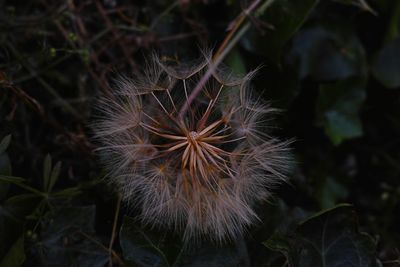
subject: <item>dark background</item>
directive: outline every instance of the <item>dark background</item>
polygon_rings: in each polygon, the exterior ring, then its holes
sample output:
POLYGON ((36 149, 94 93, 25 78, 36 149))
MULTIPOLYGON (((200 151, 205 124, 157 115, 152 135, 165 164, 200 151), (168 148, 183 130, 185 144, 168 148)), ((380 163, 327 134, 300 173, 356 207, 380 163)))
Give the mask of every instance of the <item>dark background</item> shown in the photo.
POLYGON ((90 124, 93 104, 97 97, 112 90, 112 79, 119 73, 140 73, 144 61, 154 50, 164 57, 180 60, 194 59, 200 55, 200 48, 217 49, 228 33, 227 29, 251 2, 230 0, 130 1, 52 1, 48 0, 8 1, 0 0, 0 141, 0 244, 0 266, 150 266, 339 266, 400 266, 400 92, 400 0, 276 0, 261 14, 253 12, 245 18, 251 25, 250 29, 233 48, 223 63, 240 74, 262 66, 253 82, 253 87, 268 101, 282 110, 271 126, 276 128, 275 134, 282 139, 294 138, 293 153, 297 162, 289 182, 276 190, 275 198, 257 208, 262 221, 250 229, 244 238, 225 244, 181 244, 179 236, 164 229, 148 229, 135 221, 135 212, 122 205, 115 216, 119 204, 116 194, 101 181, 105 174, 93 151, 96 146, 91 140, 90 124), (338 205, 349 202, 352 206, 338 205))

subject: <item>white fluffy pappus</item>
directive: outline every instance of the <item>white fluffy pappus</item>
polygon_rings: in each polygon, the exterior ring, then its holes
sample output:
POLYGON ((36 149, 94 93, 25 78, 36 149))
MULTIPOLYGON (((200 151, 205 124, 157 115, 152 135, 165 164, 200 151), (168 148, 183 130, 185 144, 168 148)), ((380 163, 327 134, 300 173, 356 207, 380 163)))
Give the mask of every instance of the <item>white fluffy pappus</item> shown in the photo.
POLYGON ((291 164, 290 160, 289 141, 282 142, 268 134, 269 123, 275 112, 273 108, 250 92, 249 82, 254 72, 242 77, 235 76, 221 68, 216 69, 193 101, 187 102, 194 88, 212 63, 207 55, 197 63, 169 65, 161 61, 159 57, 155 56, 148 63, 142 75, 137 75, 131 78, 122 77, 117 80, 114 92, 111 96, 102 98, 96 105, 99 115, 92 127, 99 145, 97 150, 109 173, 107 179, 123 197, 126 203, 133 205, 140 210, 140 217, 143 222, 152 226, 172 228, 182 233, 185 241, 194 240, 205 237, 219 242, 241 236, 246 228, 259 218, 252 208, 256 202, 266 200, 275 186, 286 180, 291 164), (185 113, 181 112, 185 104, 190 106, 185 113))

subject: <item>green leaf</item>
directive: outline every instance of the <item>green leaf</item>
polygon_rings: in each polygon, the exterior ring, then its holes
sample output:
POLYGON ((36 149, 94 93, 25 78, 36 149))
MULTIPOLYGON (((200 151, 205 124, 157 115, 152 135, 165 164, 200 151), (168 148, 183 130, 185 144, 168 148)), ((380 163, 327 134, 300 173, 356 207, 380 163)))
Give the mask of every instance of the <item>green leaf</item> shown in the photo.
POLYGON ((349 266, 362 267, 375 266, 375 249, 376 245, 373 239, 369 235, 358 231, 357 219, 353 210, 350 205, 343 204, 317 214, 308 219, 300 224, 297 230, 297 238, 296 245, 298 252, 294 254, 298 267, 307 266, 349 266))
POLYGON ((267 240, 261 243, 270 250, 277 251, 282 253, 287 257, 289 257, 290 249, 290 245, 291 247, 290 241, 285 235, 278 231, 277 231, 267 240))
POLYGON ((26 190, 36 194, 40 196, 43 196, 43 193, 36 189, 25 184, 25 181, 27 181, 23 178, 13 176, 9 176, 3 175, 0 174, 0 182, 4 182, 13 184, 22 188, 26 190))
POLYGON ((44 160, 43 165, 43 188, 45 192, 49 192, 48 187, 49 189, 50 176, 52 165, 52 160, 50 154, 47 154, 44 160))
POLYGON ((88 232, 94 232, 94 227, 96 208, 93 204, 92 206, 74 207, 62 208, 52 212, 47 213, 45 218, 46 222, 45 234, 53 235, 56 234, 61 233, 69 229, 77 228, 83 231, 88 232))
POLYGON ((352 30, 345 22, 327 22, 303 29, 293 38, 292 47, 288 55, 286 60, 289 65, 298 66, 300 79, 310 76, 318 81, 331 81, 345 79, 354 76, 366 76, 367 71, 365 53, 364 48, 352 30))
POLYGON ((400 37, 391 42, 386 45, 377 55, 374 60, 371 67, 372 73, 377 80, 382 83, 385 87, 393 89, 396 88, 400 88, 400 37))
POLYGON ((321 208, 324 209, 330 208, 334 206, 340 200, 344 201, 343 200, 347 197, 348 193, 348 189, 342 184, 338 182, 335 178, 331 177, 325 177, 327 178, 323 179, 323 184, 321 185, 319 189, 317 198, 318 198, 320 205, 321 208))
POLYGON ((386 44, 387 43, 399 37, 400 29, 400 2, 398 1, 389 1, 381 0, 379 4, 383 4, 386 8, 385 9, 391 13, 391 18, 389 23, 387 27, 387 30, 386 35, 384 40, 386 44))
POLYGON ((27 180, 25 179, 20 177, 4 175, 0 175, 0 181, 16 184, 24 183, 27 180))
POLYGON ((245 64, 245 62, 238 49, 233 49, 228 55, 225 61, 226 63, 233 72, 239 74, 243 74, 247 72, 245 64))
POLYGON ((70 198, 78 195, 82 193, 82 191, 80 187, 78 186, 76 187, 71 187, 58 191, 52 193, 51 196, 53 198, 70 198))
POLYGON ((17 240, 11 247, 7 253, 0 262, 0 267, 18 267, 22 265, 26 258, 24 250, 24 237, 22 234, 17 240))
POLYGON ((326 134, 331 140, 333 144, 338 145, 345 140, 357 137, 362 136, 363 132, 361 123, 358 112, 366 97, 365 88, 365 82, 360 78, 351 78, 332 84, 322 85, 320 88, 316 109, 318 123, 323 126, 326 134))
POLYGON ((187 252, 185 256, 179 262, 174 264, 174 266, 191 267, 211 266, 226 267, 237 266, 246 267, 250 266, 250 262, 248 253, 245 241, 242 239, 237 239, 234 243, 222 245, 203 244, 187 252))
POLYGON ((137 227, 133 219, 129 217, 124 217, 122 225, 120 231, 120 244, 123 254, 123 256, 126 261, 134 266, 144 267, 169 266, 167 259, 165 255, 161 249, 157 245, 159 242, 154 237, 150 236, 137 227))
POLYGON ((263 243, 267 248, 283 253, 287 258, 291 266, 298 267, 320 266, 325 267, 345 266, 362 267, 375 267, 376 261, 375 257, 376 243, 369 235, 358 230, 357 219, 351 205, 347 204, 340 204, 330 209, 324 210, 312 216, 298 224, 297 228, 293 233, 283 234, 275 234, 268 240, 263 243))
POLYGON ((192 244, 189 246, 183 244, 179 236, 173 235, 168 235, 168 231, 159 231, 156 229, 141 228, 132 217, 124 217, 119 236, 120 240, 120 245, 122 250, 125 263, 129 266, 187 266, 185 267, 194 266, 248 266, 249 260, 246 246, 244 240, 239 240, 235 243, 220 245, 211 244, 205 241, 198 244, 192 244))
POLYGON ((279 0, 281 1, 276 1, 258 18, 262 21, 254 23, 262 28, 264 23, 269 25, 269 30, 268 27, 264 30, 253 27, 243 39, 242 44, 249 51, 265 56, 273 62, 275 63, 279 63, 282 50, 283 47, 286 43, 294 34, 299 29, 318 2, 318 0, 279 0), (266 31, 262 34, 260 31, 266 31))
POLYGON ((47 213, 42 220, 41 227, 40 240, 35 248, 42 256, 43 265, 57 267, 61 262, 66 266, 92 267, 103 266, 109 261, 109 256, 108 251, 101 242, 95 235, 95 228, 96 207, 93 205, 89 206, 61 208, 47 213))
MULTIPOLYGON (((11 165, 10 160, 7 154, 5 153, 1 154, 0 155, 0 175, 11 175, 11 165)), ((9 183, 5 182, 0 180, 0 200, 5 198, 8 192, 9 188, 9 183)))
MULTIPOLYGON (((6 153, 6 149, 7 149, 10 143, 11 139, 11 135, 6 135, 8 136, 4 137, 0 143, 0 175, 11 175, 12 171, 11 164, 8 154, 6 153)), ((0 200, 6 197, 7 194, 9 189, 9 183, 4 182, 0 181, 0 200)))
POLYGON ((3 153, 1 154, 0 155, 0 174, 10 176, 12 172, 11 163, 8 155, 6 154, 8 153, 3 153))
POLYGON ((51 172, 48 188, 47 187, 48 192, 52 191, 53 188, 59 177, 60 172, 61 168, 61 162, 57 162, 55 166, 53 168, 51 172))
POLYGON ((8 147, 11 141, 11 134, 6 136, 5 136, 0 143, 0 154, 4 153, 8 147))
POLYGON ((8 215, 12 217, 17 221, 17 220, 21 220, 21 221, 27 216, 32 214, 36 209, 41 199, 38 195, 31 193, 27 193, 25 194, 20 194, 13 196, 9 198, 4 202, 4 206, 6 210, 8 215))
MULTIPOLYGON (((18 264, 15 260, 15 255, 18 254, 19 249, 21 241, 17 241, 23 234, 23 221, 22 221, 24 214, 21 214, 15 202, 12 201, 13 197, 0 204, 0 266, 18 266, 13 264, 18 264)), ((24 202, 24 204, 24 209, 26 206, 24 202)))

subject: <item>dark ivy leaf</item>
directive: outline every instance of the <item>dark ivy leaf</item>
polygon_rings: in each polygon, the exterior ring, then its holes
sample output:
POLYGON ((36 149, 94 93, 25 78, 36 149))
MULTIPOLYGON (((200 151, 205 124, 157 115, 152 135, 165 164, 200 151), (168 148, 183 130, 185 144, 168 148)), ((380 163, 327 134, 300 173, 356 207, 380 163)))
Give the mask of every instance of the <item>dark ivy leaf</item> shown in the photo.
POLYGON ((320 212, 300 223, 295 231, 287 235, 281 234, 275 234, 268 240, 263 243, 267 248, 282 252, 288 259, 291 266, 298 267, 320 266, 329 267, 343 266, 364 267, 376 267, 375 253, 376 245, 374 240, 366 233, 359 232, 357 223, 357 219, 351 205, 346 204, 342 204, 335 207, 320 212))
POLYGON ((291 249, 291 244, 290 240, 286 235, 279 231, 276 231, 270 238, 262 243, 264 246, 273 251, 275 251, 280 252, 284 254, 286 258, 289 258, 290 253, 291 249))
POLYGON ((120 230, 120 244, 123 254, 124 258, 130 266, 146 267, 169 266, 167 259, 162 250, 159 248, 157 239, 150 235, 145 233, 140 229, 136 225, 133 218, 128 217, 124 217, 123 223, 120 230))
POLYGON ((297 250, 293 255, 298 267, 319 266, 333 267, 336 266, 345 266, 364 267, 375 266, 375 252, 376 246, 375 242, 368 234, 359 232, 357 228, 357 219, 351 205, 342 204, 330 209, 326 210, 315 215, 300 224, 297 230, 297 235, 296 246, 297 250))
POLYGON ((44 217, 41 229, 41 243, 36 247, 41 256, 44 266, 68 266, 91 267, 99 267, 104 266, 109 260, 108 251, 102 246, 100 241, 96 238, 94 228, 96 208, 93 206, 63 208, 49 212, 44 217))
POLYGON ((286 59, 287 63, 298 67, 300 78, 304 78, 310 76, 318 81, 329 81, 345 79, 354 76, 366 76, 366 61, 364 48, 354 33, 351 29, 346 28, 347 24, 336 22, 329 22, 331 23, 320 24, 302 30, 294 37, 291 50, 286 59))
POLYGON ((222 245, 217 245, 206 242, 199 244, 194 244, 190 246, 184 246, 180 247, 169 239, 169 244, 165 243, 165 238, 161 232, 156 234, 152 231, 145 231, 137 226, 133 218, 128 217, 124 217, 123 223, 120 230, 120 243, 124 259, 128 266, 142 267, 165 266, 195 267, 208 266, 212 267, 215 266, 225 267, 238 266, 243 267, 250 266, 247 249, 244 240, 239 240, 235 243, 222 245), (168 262, 174 262, 172 265, 168 262))
POLYGON ((386 45, 377 55, 371 66, 372 72, 375 78, 385 86, 385 87, 393 89, 396 88, 400 88, 400 37, 391 42, 386 45))
POLYGON ((327 135, 336 146, 345 140, 361 136, 363 134, 362 125, 358 112, 366 97, 365 86, 365 81, 361 78, 350 78, 336 83, 323 85, 320 88, 316 109, 318 123, 322 125, 327 135))
POLYGON ((95 216, 96 210, 94 205, 90 206, 78 207, 70 207, 64 208, 50 212, 46 215, 44 232, 41 234, 46 235, 56 235, 61 234, 69 229, 73 229, 75 228, 88 233, 94 232, 94 228, 95 216))
POLYGON ((243 39, 242 43, 245 48, 250 51, 268 57, 272 62, 279 63, 282 49, 286 43, 300 27, 314 8, 318 2, 318 0, 279 0, 281 1, 276 1, 259 17, 259 21, 253 22, 259 27, 253 27, 243 39), (270 26, 263 25, 263 23, 264 23, 270 26))
POLYGON ((245 241, 239 238, 235 243, 222 245, 218 245, 204 244, 200 247, 193 249, 193 251, 188 251, 186 255, 182 259, 177 266, 188 267, 200 267, 204 266, 221 267, 245 267, 250 266, 250 262, 245 241))

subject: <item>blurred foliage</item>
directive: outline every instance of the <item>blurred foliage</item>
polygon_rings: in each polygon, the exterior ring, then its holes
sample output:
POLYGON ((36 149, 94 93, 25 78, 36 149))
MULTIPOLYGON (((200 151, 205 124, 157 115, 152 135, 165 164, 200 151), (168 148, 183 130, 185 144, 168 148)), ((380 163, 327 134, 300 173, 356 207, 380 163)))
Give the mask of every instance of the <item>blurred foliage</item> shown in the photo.
POLYGON ((255 2, 224 0, 162 0, 140 1, 109 0, 67 1, 33 0, 0 0, 0 267, 37 266, 339 266, 400 266, 400 115, 400 0, 293 0, 259 1, 269 7, 246 15, 250 27, 226 58, 224 63, 240 74, 262 66, 253 82, 254 87, 264 98, 283 111, 274 123, 275 134, 283 139, 296 138, 293 148, 297 163, 289 184, 281 186, 272 200, 256 207, 262 222, 250 228, 246 236, 225 244, 197 243, 183 245, 179 236, 165 229, 150 229, 136 220, 135 211, 119 202, 119 197, 101 181, 104 173, 92 151, 97 145, 91 141, 90 123, 93 103, 99 95, 108 93, 116 73, 140 72, 145 56, 155 50, 166 57, 178 60, 194 59, 199 53, 199 47, 218 47, 242 10, 255 2))

